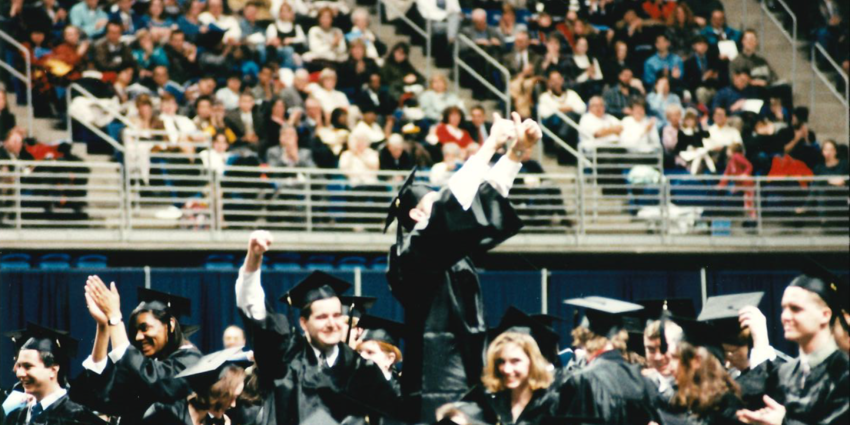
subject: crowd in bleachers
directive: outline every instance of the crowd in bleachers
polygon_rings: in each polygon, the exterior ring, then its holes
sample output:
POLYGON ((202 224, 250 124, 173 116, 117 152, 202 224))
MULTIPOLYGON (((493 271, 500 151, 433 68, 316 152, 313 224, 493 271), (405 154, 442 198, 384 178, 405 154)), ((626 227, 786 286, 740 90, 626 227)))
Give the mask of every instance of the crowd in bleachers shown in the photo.
MULTIPOLYGON (((446 76, 436 71, 428 81, 409 59, 411 47, 403 42, 390 47, 376 36, 368 9, 344 1, 212 0, 206 1, 46 1, 30 4, 14 0, 1 11, 4 28, 31 50, 36 115, 65 119, 67 86, 75 82, 101 99, 100 104, 74 92, 73 118, 102 129, 147 166, 150 153, 193 154, 178 163, 198 162, 221 174, 226 164, 334 168, 348 176, 351 187, 371 187, 379 170, 434 169, 433 184, 440 184, 488 137, 488 112, 478 105, 466 105, 451 88, 446 76), (114 108, 129 119, 115 120, 99 108, 114 108)), ((498 86, 509 85, 513 108, 526 117, 540 117, 543 124, 586 155, 598 146, 615 144, 632 153, 664 153, 664 168, 673 172, 724 174, 731 162, 726 149, 741 152, 753 175, 770 175, 778 157, 796 161, 802 170, 846 171, 846 150, 839 146, 837 167, 823 167, 822 142, 807 125, 808 109, 793 104, 790 86, 776 77, 775 66, 758 54, 758 34, 729 27, 719 1, 683 0, 459 1, 453 0, 430 6, 421 1, 405 9, 412 20, 431 19, 434 29, 433 50, 438 64, 450 61, 451 46, 462 33, 511 70, 509 82, 476 52, 461 45, 461 56, 498 86)), ((826 0, 817 11, 827 18, 823 27, 813 22, 812 33, 836 52, 846 40, 846 9, 826 0)), ((89 140, 89 152, 114 154, 114 148, 80 125, 74 125, 74 140, 89 140)), ((567 164, 575 159, 546 136, 545 150, 567 164)), ((489 94, 476 79, 457 76, 480 100, 489 94)), ((15 124, 1 111, 3 138, 15 124)), ((5 49, 5 58, 22 63, 14 49, 5 49)), ((19 103, 26 97, 15 82, 19 103)))

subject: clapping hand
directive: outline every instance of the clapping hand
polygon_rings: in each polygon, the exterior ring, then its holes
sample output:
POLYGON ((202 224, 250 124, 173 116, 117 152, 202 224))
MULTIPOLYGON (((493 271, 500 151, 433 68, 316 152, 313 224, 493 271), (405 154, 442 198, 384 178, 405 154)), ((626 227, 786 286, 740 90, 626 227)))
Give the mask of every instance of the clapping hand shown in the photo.
POLYGON ((88 277, 85 288, 85 295, 89 312, 98 324, 106 324, 111 317, 121 316, 120 303, 120 297, 115 282, 111 282, 110 287, 108 287, 97 275, 88 277))

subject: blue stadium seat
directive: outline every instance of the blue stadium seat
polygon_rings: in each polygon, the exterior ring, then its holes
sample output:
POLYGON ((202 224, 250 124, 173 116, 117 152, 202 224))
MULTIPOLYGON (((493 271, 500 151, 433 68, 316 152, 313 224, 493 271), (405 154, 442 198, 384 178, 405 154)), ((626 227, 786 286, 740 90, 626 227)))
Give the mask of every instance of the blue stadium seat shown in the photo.
POLYGON ((208 270, 229 270, 234 268, 233 264, 234 262, 234 256, 230 254, 210 254, 207 258, 204 264, 204 268, 208 270))
POLYGON ((77 258, 76 263, 76 268, 106 268, 108 265, 108 261, 107 257, 102 255, 96 254, 90 254, 88 255, 84 255, 77 258))
POLYGON ((11 254, 6 254, 0 257, 0 269, 6 270, 9 269, 31 269, 31 256, 27 254, 21 253, 13 253, 11 254))
POLYGON ((381 271, 385 271, 387 267, 387 256, 380 256, 373 259, 370 264, 369 267, 370 270, 381 271))
POLYGON ((71 258, 69 254, 59 253, 52 254, 46 254, 41 257, 39 261, 39 269, 66 269, 70 268, 70 262, 71 258))
POLYGON ((338 261, 337 267, 339 270, 343 270, 350 271, 358 268, 362 270, 367 268, 367 263, 366 258, 359 256, 350 256, 348 257, 344 257, 338 261))
POLYGON ((334 256, 330 255, 313 255, 308 257, 305 263, 304 267, 309 270, 314 271, 331 271, 335 270, 334 264, 335 260, 334 256))
MULTIPOLYGON (((242 267, 244 263, 245 257, 243 256, 236 256, 232 266, 237 269, 242 267)), ((263 262, 262 260, 261 270, 265 271, 270 269, 271 262, 268 256, 263 256, 263 262)), ((226 267, 220 267, 223 269, 226 267)))

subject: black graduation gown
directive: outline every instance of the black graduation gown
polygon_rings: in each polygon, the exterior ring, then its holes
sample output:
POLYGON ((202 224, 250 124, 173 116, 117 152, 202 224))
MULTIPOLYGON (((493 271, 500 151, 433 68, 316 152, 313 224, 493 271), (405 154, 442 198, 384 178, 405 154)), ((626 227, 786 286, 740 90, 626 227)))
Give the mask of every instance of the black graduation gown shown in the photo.
POLYGON ((409 403, 405 410, 422 422, 434 422, 435 410, 443 404, 457 400, 471 387, 479 382, 483 364, 487 328, 484 319, 483 302, 477 272, 469 256, 474 253, 487 251, 519 232, 522 223, 508 200, 487 182, 481 185, 471 208, 465 212, 449 189, 443 189, 433 205, 428 225, 423 229, 415 229, 404 237, 401 247, 394 245, 391 249, 387 277, 392 292, 405 309, 405 324, 409 330, 406 345, 402 391, 409 403))
POLYGON ((748 369, 735 378, 741 389, 741 395, 745 408, 749 410, 758 410, 764 407, 763 396, 767 393, 766 385, 771 374, 774 369, 784 362, 778 358, 772 362, 766 361, 756 367, 748 369))
POLYGON ((496 415, 499 424, 510 425, 510 424, 525 425, 539 424, 546 417, 551 417, 556 416, 557 412, 558 394, 547 389, 541 389, 534 392, 532 398, 527 405, 518 418, 516 422, 513 421, 513 417, 511 411, 511 392, 508 390, 497 393, 493 399, 493 405, 496 415))
POLYGON ((627 363, 618 350, 611 350, 600 355, 589 363, 586 367, 570 377, 560 391, 559 416, 574 416, 601 419, 603 423, 611 425, 624 424, 646 424, 652 421, 661 424, 656 405, 656 388, 648 379, 642 376, 638 366, 627 363))
POLYGON ((799 358, 787 363, 779 364, 768 380, 767 386, 769 395, 786 408, 785 424, 805 424, 809 425, 822 424, 850 424, 850 362, 846 353, 836 350, 820 364, 813 368, 804 381, 799 358))
POLYGON ((714 410, 701 415, 686 411, 686 409, 668 405, 664 406, 660 411, 664 425, 742 425, 742 422, 738 421, 736 415, 737 411, 745 408, 743 401, 733 393, 729 392, 723 395, 716 405, 714 410))
POLYGON ((240 312, 253 347, 263 400, 257 423, 264 425, 284 425, 301 423, 317 410, 324 410, 339 422, 354 423, 368 413, 362 405, 368 406, 393 416, 400 403, 379 367, 359 355, 345 344, 339 343, 339 354, 333 367, 320 367, 319 362, 305 337, 292 333, 285 317, 268 309, 267 318, 261 321, 251 319, 240 312))
POLYGON ((180 400, 169 404, 157 403, 151 406, 146 412, 142 421, 142 425, 194 425, 189 411, 188 402, 185 400, 180 400))
MULTIPOLYGON (((67 394, 53 403, 29 424, 33 425, 106 425, 106 422, 101 419, 91 411, 85 407, 72 401, 67 394)), ((2 425, 26 425, 27 414, 29 409, 25 407, 12 411, 5 419, 2 425)))
POLYGON ((181 380, 170 379, 198 361, 202 355, 195 347, 180 348, 163 360, 147 358, 138 349, 131 345, 118 363, 113 363, 110 358, 106 368, 101 375, 86 370, 79 376, 72 387, 71 398, 104 414, 122 417, 122 425, 138 424, 151 404, 158 402, 169 403, 188 396, 190 392, 181 380))

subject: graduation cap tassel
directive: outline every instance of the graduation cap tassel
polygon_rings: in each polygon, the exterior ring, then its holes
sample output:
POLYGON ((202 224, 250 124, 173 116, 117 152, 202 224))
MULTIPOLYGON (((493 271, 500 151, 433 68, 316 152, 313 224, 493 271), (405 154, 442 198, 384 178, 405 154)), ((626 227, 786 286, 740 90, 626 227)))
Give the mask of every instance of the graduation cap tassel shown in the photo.
POLYGON ((669 347, 667 342, 666 335, 666 324, 668 316, 669 315, 667 301, 665 300, 663 307, 661 318, 660 327, 660 347, 659 347, 661 354, 666 355, 669 347))
POLYGON ((354 318, 354 311, 355 305, 356 304, 352 303, 349 308, 349 316, 347 334, 346 333, 345 344, 349 345, 351 336, 354 318))

